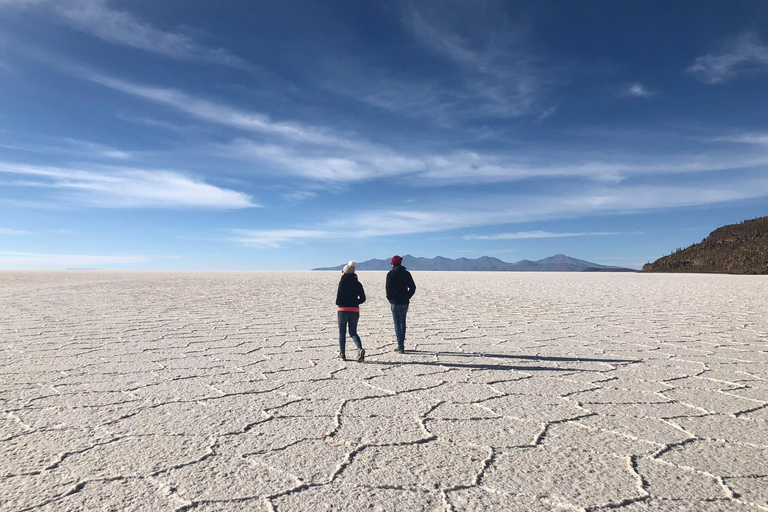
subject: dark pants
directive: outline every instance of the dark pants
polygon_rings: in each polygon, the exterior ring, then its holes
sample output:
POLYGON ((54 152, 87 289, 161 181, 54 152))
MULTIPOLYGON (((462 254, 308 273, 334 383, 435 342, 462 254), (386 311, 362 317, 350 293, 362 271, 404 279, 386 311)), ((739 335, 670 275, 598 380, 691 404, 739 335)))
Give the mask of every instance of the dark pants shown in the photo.
POLYGON ((397 348, 404 351, 404 346, 406 331, 406 317, 409 306, 408 304, 391 304, 391 309, 393 317, 395 331, 397 342, 397 348))
POLYGON ((349 333, 351 337, 358 349, 362 349, 362 345, 361 340, 357 333, 357 327, 359 319, 359 312, 338 311, 339 341, 340 353, 345 354, 347 324, 349 327, 349 333))

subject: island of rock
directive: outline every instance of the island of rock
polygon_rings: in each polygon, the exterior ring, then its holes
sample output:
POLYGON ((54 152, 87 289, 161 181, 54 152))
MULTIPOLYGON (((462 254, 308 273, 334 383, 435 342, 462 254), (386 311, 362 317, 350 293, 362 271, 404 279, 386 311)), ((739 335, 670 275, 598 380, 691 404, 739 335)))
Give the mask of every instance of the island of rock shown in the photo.
POLYGON ((642 272, 706 273, 753 274, 768 274, 768 215, 734 224, 724 226, 715 230, 701 242, 675 252, 643 266, 642 272))

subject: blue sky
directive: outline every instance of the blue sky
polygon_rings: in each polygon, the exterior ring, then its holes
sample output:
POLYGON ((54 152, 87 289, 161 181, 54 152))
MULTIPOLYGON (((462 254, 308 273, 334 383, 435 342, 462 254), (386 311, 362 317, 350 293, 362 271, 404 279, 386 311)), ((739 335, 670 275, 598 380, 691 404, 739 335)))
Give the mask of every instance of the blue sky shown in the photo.
POLYGON ((408 253, 419 256, 476 257, 489 254, 510 262, 562 253, 603 264, 639 267, 681 246, 697 242, 720 225, 768 214, 768 2, 654 2, 308 1, 0 0, 0 269, 305 269, 408 253))

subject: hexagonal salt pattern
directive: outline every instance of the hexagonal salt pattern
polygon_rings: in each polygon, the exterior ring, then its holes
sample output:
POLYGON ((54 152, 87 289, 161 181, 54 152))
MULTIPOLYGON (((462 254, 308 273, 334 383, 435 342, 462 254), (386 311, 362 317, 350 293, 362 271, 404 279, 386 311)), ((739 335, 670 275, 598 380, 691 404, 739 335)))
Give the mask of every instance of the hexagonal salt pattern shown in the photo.
MULTIPOLYGON (((338 360, 335 296, 338 273, 147 273, 95 272, 0 272, 0 510, 261 511, 371 510, 376 511, 768 511, 768 278, 757 276, 413 272, 419 288, 408 315, 407 354, 397 354, 382 272, 360 272, 369 300, 362 307, 359 331, 367 352, 365 363, 338 360)), ((350 340, 347 355, 357 355, 350 340)))

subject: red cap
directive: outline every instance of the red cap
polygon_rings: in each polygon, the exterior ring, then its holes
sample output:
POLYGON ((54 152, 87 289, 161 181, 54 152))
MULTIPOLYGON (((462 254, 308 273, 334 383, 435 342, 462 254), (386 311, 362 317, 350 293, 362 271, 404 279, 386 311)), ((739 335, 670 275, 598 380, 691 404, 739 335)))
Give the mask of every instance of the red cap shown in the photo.
POLYGON ((403 259, 403 258, 398 255, 396 255, 392 257, 391 261, 391 265, 399 265, 402 263, 403 259))

